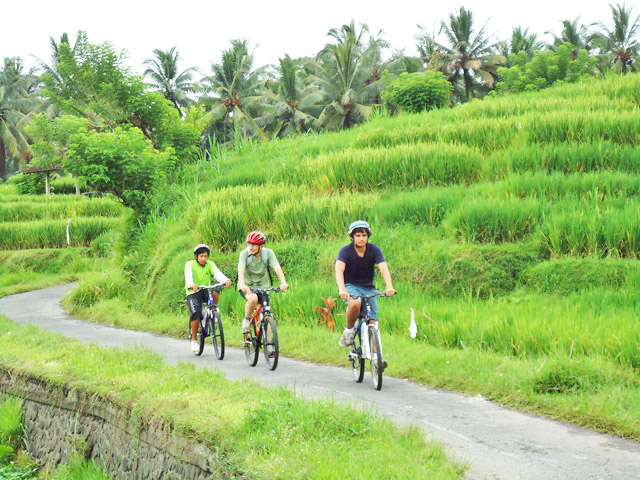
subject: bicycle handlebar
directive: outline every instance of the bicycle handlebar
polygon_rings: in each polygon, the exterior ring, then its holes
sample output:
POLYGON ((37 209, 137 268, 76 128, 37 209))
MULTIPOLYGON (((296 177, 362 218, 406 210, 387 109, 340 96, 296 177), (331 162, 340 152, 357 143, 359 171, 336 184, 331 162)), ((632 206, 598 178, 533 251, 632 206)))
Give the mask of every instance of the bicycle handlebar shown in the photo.
POLYGON ((258 289, 250 288, 251 292, 254 293, 262 293, 275 292, 279 292, 281 291, 280 287, 271 287, 273 288, 263 289, 258 289))
POLYGON ((222 282, 214 285, 198 285, 197 287, 199 290, 204 289, 218 290, 225 287, 226 282, 222 282))
POLYGON ((349 294, 349 297, 354 300, 359 299, 370 299, 376 297, 389 297, 397 295, 397 291, 394 295, 388 295, 387 296, 385 292, 377 292, 377 293, 370 295, 353 295, 349 294))

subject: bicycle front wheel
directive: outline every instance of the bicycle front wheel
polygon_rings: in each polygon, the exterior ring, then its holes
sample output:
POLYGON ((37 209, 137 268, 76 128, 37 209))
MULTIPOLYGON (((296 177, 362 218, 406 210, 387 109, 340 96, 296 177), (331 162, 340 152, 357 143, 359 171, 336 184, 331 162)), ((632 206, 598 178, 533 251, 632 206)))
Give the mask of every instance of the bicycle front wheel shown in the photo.
POLYGON ((211 324, 211 335, 215 353, 217 358, 221 361, 224 357, 225 352, 224 333, 220 313, 216 311, 213 316, 211 324))
POLYGON ((383 373, 382 358, 382 353, 380 343, 379 332, 375 326, 369 326, 369 344, 371 357, 370 362, 370 366, 374 388, 379 391, 382 386, 382 377, 383 373))
POLYGON ((267 366, 272 371, 276 369, 278 363, 279 353, 279 347, 278 338, 275 320, 270 316, 266 316, 262 324, 262 334, 264 350, 264 355, 267 366))
POLYGON ((250 333, 246 334, 245 337, 244 347, 245 355, 247 361, 250 366, 254 366, 257 364, 259 352, 260 340, 261 342, 260 335, 255 335, 255 330, 253 325, 251 324, 250 333))
POLYGON ((354 379, 357 383, 361 383, 363 381, 365 368, 365 361, 362 356, 361 339, 359 331, 355 336, 351 348, 349 356, 352 366, 352 371, 354 379))

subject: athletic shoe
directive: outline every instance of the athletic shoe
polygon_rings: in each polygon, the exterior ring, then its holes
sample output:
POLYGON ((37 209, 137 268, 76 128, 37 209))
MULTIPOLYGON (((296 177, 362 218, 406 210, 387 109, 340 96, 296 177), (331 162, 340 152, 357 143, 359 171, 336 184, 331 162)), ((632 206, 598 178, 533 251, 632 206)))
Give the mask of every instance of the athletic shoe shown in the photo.
POLYGON ((191 348, 192 352, 196 353, 199 352, 199 345, 198 341, 194 340, 192 340, 191 343, 191 348))
POLYGON ((345 329, 339 341, 339 346, 344 347, 348 347, 353 344, 353 339, 355 335, 355 331, 353 330, 345 329))
POLYGON ((244 318, 242 324, 242 333, 245 334, 249 333, 250 331, 250 320, 246 318, 244 318))

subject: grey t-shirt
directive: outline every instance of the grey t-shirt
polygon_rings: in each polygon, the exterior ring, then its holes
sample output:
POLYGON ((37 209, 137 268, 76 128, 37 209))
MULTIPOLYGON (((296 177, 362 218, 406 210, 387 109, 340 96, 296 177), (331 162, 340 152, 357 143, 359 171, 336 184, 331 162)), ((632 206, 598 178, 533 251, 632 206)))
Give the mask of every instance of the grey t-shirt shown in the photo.
POLYGON ((270 249, 263 247, 259 258, 251 256, 248 247, 242 250, 239 257, 238 270, 245 270, 245 281, 247 286, 254 288, 267 288, 271 287, 267 264, 271 269, 279 266, 275 253, 270 249))

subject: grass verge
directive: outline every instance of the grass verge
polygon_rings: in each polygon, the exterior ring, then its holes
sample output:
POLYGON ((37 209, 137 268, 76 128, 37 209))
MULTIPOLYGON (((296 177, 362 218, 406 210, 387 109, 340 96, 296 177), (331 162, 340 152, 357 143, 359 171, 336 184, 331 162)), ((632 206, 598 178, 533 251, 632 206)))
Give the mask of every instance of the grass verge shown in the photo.
POLYGON ((460 478, 464 469, 447 458, 439 444, 425 441, 423 433, 415 429, 401 428, 370 413, 324 401, 306 402, 288 390, 264 388, 251 381, 231 381, 215 370, 196 370, 193 365, 168 366, 160 357, 144 349, 107 349, 85 344, 30 327, 19 326, 0 316, 0 362, 4 365, 45 379, 55 384, 66 384, 88 393, 108 396, 111 400, 130 406, 145 422, 159 417, 176 431, 206 443, 219 452, 220 469, 231 476, 292 479, 303 478, 425 478, 449 479, 460 478), (367 455, 375 444, 377 456, 367 455))

